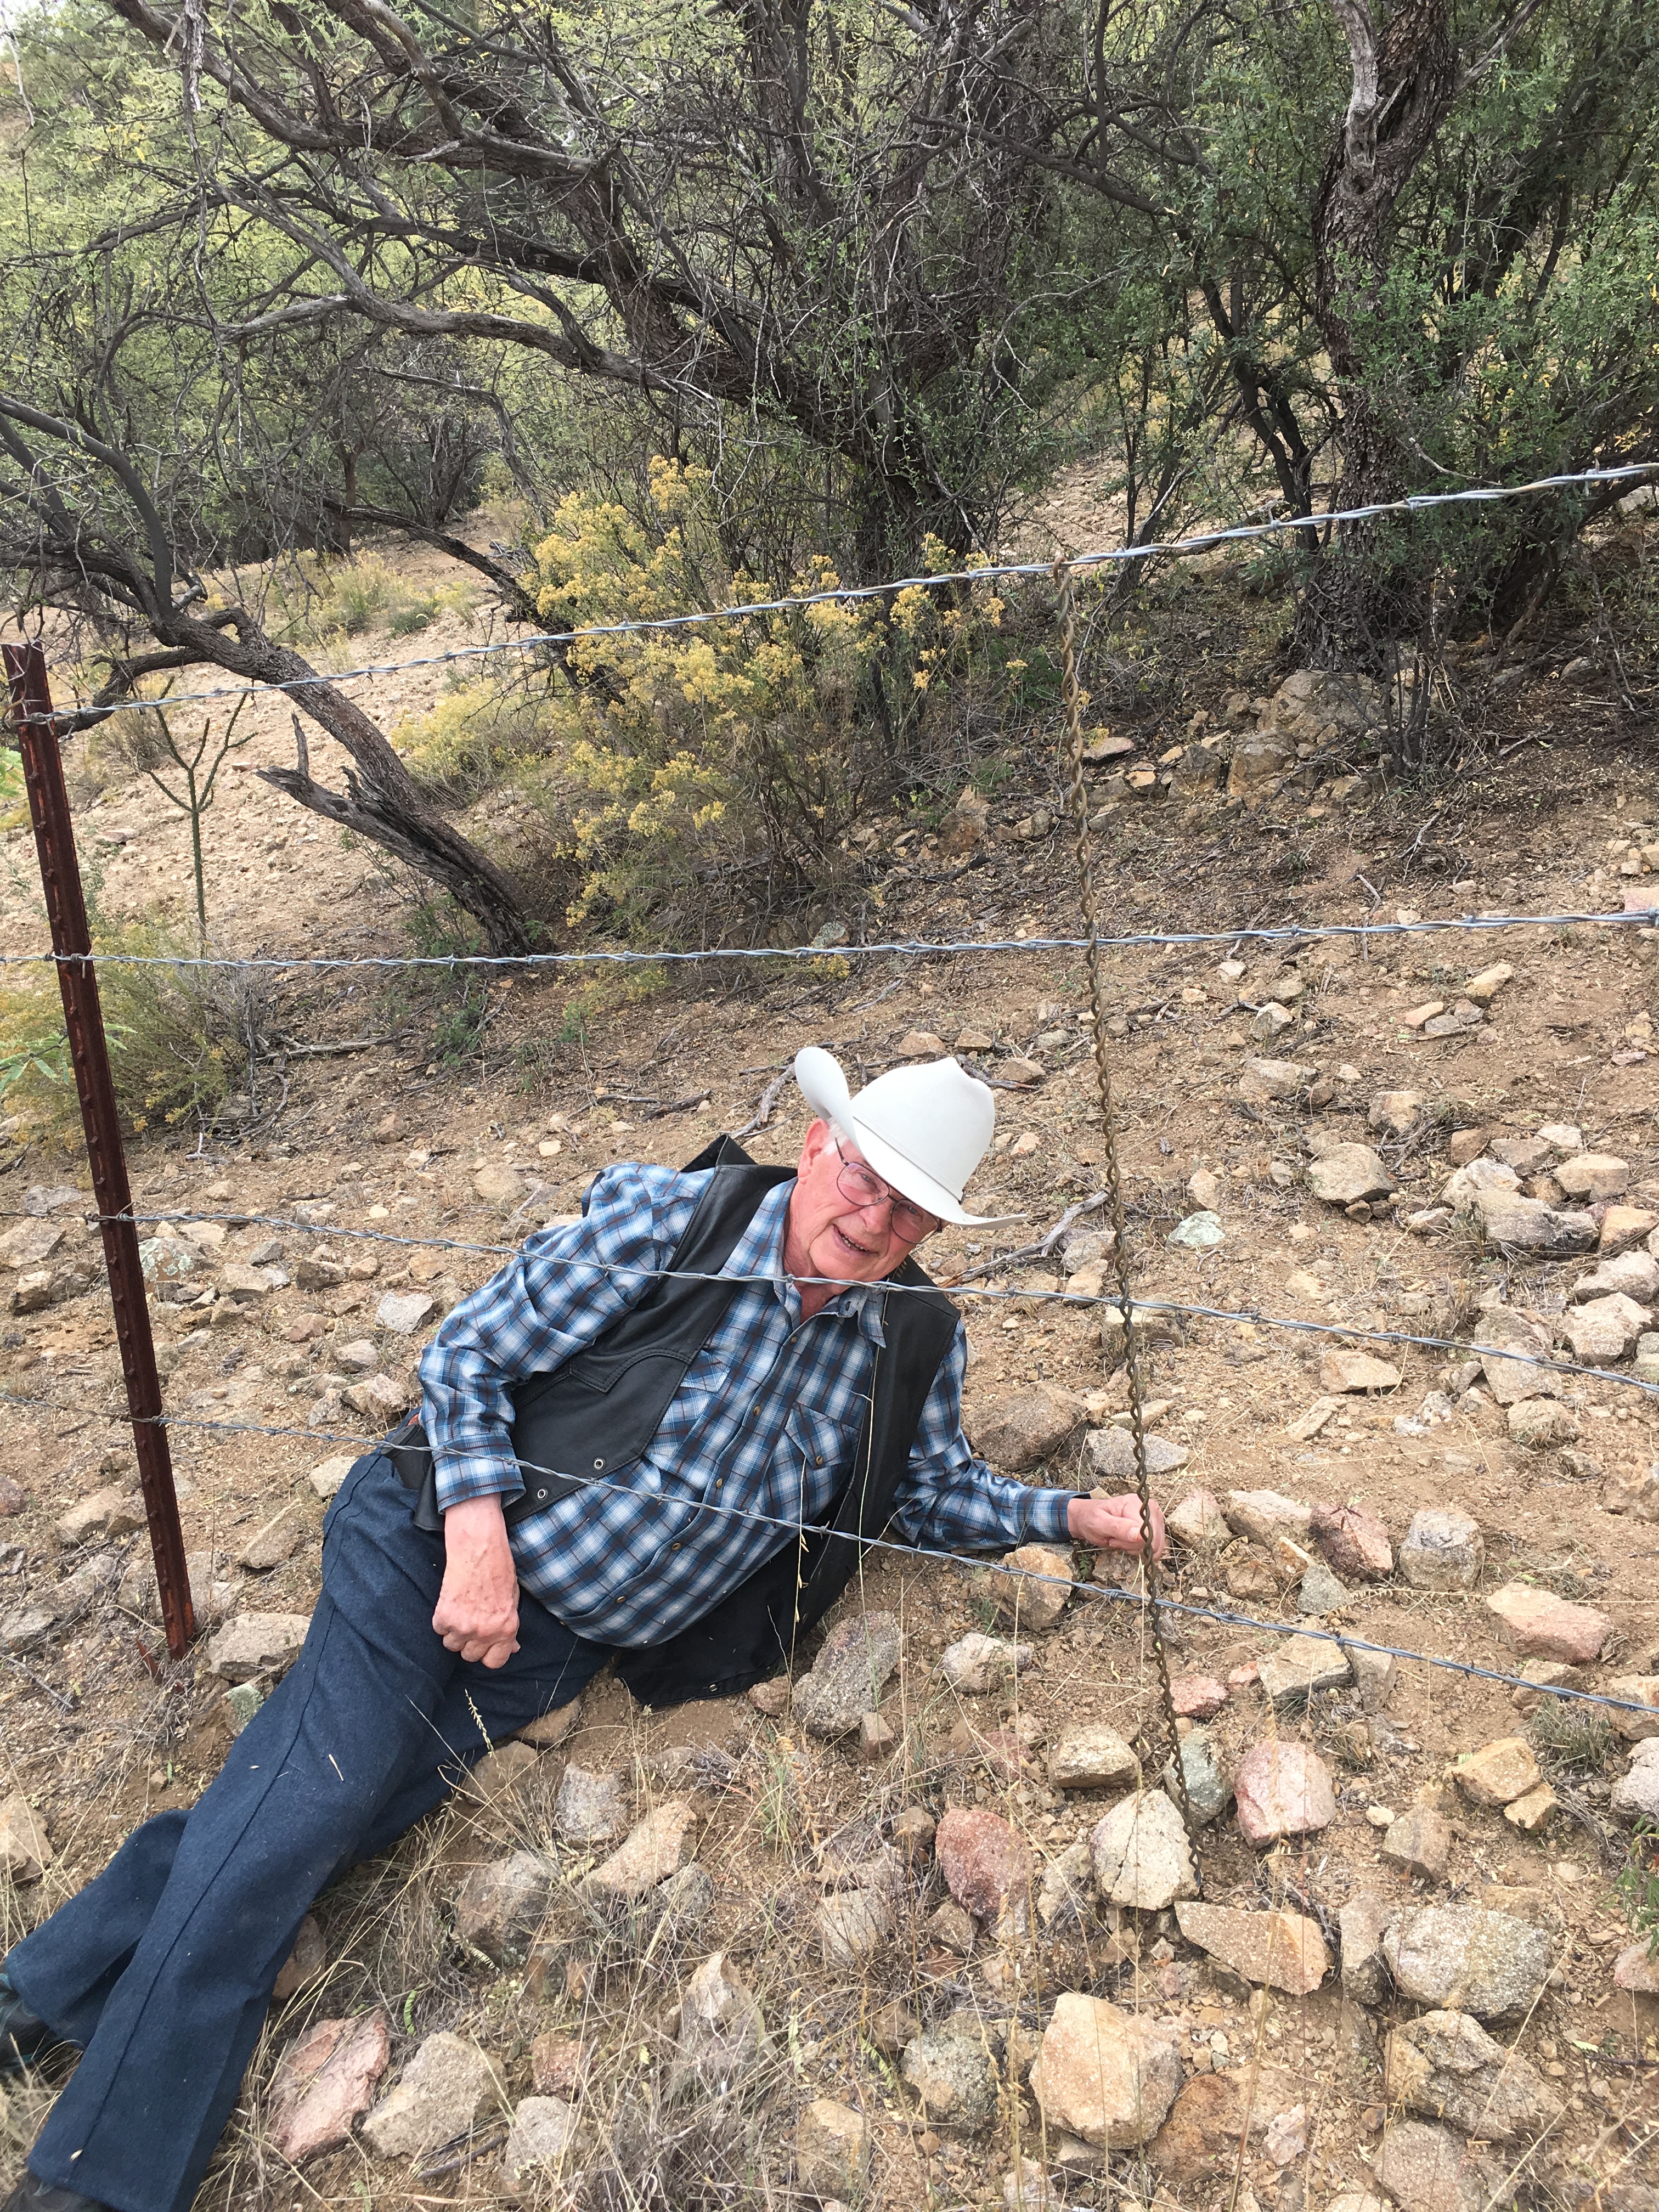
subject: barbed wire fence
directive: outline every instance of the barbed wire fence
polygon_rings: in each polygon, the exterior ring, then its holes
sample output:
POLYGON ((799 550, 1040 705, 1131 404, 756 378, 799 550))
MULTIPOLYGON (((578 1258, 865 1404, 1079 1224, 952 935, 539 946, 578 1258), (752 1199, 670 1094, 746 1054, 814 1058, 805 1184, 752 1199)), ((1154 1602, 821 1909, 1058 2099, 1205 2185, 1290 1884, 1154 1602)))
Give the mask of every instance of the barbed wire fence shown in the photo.
MULTIPOLYGON (((516 955, 257 955, 94 953, 88 942, 56 941, 51 949, 0 955, 0 966, 56 965, 66 1000, 77 977, 93 985, 100 965, 313 972, 477 969, 530 972, 599 966, 678 966, 703 963, 930 958, 1270 945, 1298 948, 1327 940, 1378 940, 1454 933, 1474 937, 1515 930, 1579 927, 1652 929, 1659 925, 1659 891, 1655 904, 1613 912, 1588 909, 1535 914, 1504 913, 1352 923, 1304 923, 1208 931, 1147 931, 1072 937, 1033 934, 941 940, 896 939, 866 944, 635 948, 602 947, 516 955)), ((925 588, 1059 574, 1052 562, 1000 563, 855 586, 841 586, 683 615, 534 635, 273 684, 224 685, 169 695, 170 706, 289 695, 311 684, 340 684, 405 671, 638 632, 675 630, 925 588)), ((1114 1309, 1125 1324, 1131 1358, 1138 1316, 1164 1314, 1259 1326, 1273 1330, 1496 1358, 1655 1397, 1659 1387, 1632 1374, 1468 1337, 1439 1336, 1168 1299, 1036 1289, 1001 1290, 966 1282, 945 1285, 957 1299, 1114 1309)), ((1304 1620, 1284 1623, 1171 1597, 1089 1583, 1067 1585, 1096 1601, 1150 1607, 1152 1618, 1188 1616, 1265 1634, 1315 1638, 1352 1650, 1378 1653, 1568 1703, 1647 1713, 1650 1706, 1561 1684, 1547 1684, 1402 1645, 1376 1644, 1304 1620)), ((130 1239, 134 1266, 138 1227, 211 1223, 490 1257, 509 1257, 517 1247, 357 1229, 274 1214, 137 1212, 124 1188, 114 1203, 101 1191, 98 1210, 83 1217, 111 1240, 130 1239)), ((144 1462, 143 1437, 163 1438, 168 1430, 331 1443, 373 1449, 373 1440, 309 1425, 304 1428, 196 1418, 132 1402, 125 1411, 65 1406, 50 1399, 0 1390, 0 1402, 17 1408, 80 1414, 132 1426, 144 1462)), ((1620 481, 1651 482, 1655 468, 1639 465, 1407 499, 1316 518, 1321 526, 1620 481)), ((1185 557, 1308 527, 1287 520, 1209 532, 1173 543, 1079 554, 1060 565, 1065 575, 1129 562, 1185 557)), ((151 702, 136 699, 56 712, 24 696, 16 648, 10 648, 14 725, 28 761, 28 738, 48 738, 55 757, 58 733, 86 727, 116 713, 147 711, 151 702)), ((867 1538, 869 1546, 1040 1584, 1053 1578, 1005 1563, 867 1538)), ((177 1619, 189 1620, 176 1503, 172 1505, 171 1565, 177 1619)), ((704 1509, 787 1528, 789 1534, 827 1536, 838 1532, 781 1522, 740 1507, 704 1509)), ((603 1272, 685 1280, 684 1270, 609 1267, 603 1272)), ((1145 1438, 1134 1424, 1138 1476, 1146 1486, 1145 1438)), ((167 1583, 158 1534, 158 1574, 166 1613, 167 1583)), ((181 1656, 189 1636, 176 1638, 169 1616, 169 1639, 181 1656)), ((578 1259, 568 1264, 599 1272, 599 1263, 578 1259)))

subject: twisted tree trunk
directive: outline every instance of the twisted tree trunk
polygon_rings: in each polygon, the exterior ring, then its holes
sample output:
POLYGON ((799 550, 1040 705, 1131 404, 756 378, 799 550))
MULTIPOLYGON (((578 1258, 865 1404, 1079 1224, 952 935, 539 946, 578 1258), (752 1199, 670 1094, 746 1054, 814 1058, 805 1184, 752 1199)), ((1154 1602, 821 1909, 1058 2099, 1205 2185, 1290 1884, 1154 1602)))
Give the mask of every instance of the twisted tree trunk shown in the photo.
MULTIPOLYGON (((1379 40, 1366 0, 1330 0, 1351 52, 1352 89, 1346 113, 1327 161, 1314 207, 1315 310, 1342 402, 1341 475, 1333 504, 1344 509, 1395 500, 1409 485, 1407 428, 1366 349, 1364 325, 1380 309, 1389 267, 1395 205, 1457 95, 1461 71, 1449 27, 1449 0, 1402 0, 1379 40)), ((1306 665, 1321 668, 1382 663, 1395 639, 1420 633, 1428 570, 1398 532, 1376 522, 1336 526, 1313 571, 1298 614, 1297 649, 1306 665)))

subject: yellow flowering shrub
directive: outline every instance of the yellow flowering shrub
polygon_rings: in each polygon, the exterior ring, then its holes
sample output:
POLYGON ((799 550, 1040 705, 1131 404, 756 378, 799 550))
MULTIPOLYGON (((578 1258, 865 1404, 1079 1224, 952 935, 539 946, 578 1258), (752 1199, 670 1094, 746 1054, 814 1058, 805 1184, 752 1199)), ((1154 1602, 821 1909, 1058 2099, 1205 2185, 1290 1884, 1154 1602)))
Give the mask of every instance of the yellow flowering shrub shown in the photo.
MULTIPOLYGON (((1000 620, 1001 601, 981 589, 917 586, 889 599, 817 604, 673 629, 615 633, 613 624, 673 619, 724 606, 835 589, 840 580, 823 558, 781 585, 732 569, 723 551, 708 471, 659 458, 651 461, 645 500, 633 508, 588 492, 567 497, 533 551, 538 611, 550 632, 580 633, 568 647, 567 672, 533 706, 520 697, 508 707, 489 678, 453 695, 425 720, 398 733, 418 774, 452 787, 488 762, 539 808, 574 885, 569 919, 613 920, 654 933, 707 921, 714 908, 783 900, 834 881, 847 834, 864 806, 914 780, 915 761, 950 717, 950 688, 1000 620)), ((960 564, 948 547, 930 544, 927 566, 942 571, 960 564)))

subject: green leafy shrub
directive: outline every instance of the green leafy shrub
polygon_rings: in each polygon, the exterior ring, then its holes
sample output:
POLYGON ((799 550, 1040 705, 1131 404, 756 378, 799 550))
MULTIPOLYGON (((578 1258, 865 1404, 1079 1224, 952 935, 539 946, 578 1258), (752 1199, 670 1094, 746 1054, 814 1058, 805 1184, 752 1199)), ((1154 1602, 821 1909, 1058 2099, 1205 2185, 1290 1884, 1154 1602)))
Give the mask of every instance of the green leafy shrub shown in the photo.
MULTIPOLYGON (((226 1107, 244 1061, 261 1048, 264 1027, 259 978, 244 971, 165 963, 195 953, 159 924, 142 922, 95 928, 95 951, 143 956, 163 965, 100 964, 98 973, 104 1025, 118 1105, 133 1133, 185 1123, 210 1127, 226 1107)), ((78 1110, 56 975, 49 968, 0 992, 0 1098, 45 1136, 62 1134, 78 1126, 78 1110)))

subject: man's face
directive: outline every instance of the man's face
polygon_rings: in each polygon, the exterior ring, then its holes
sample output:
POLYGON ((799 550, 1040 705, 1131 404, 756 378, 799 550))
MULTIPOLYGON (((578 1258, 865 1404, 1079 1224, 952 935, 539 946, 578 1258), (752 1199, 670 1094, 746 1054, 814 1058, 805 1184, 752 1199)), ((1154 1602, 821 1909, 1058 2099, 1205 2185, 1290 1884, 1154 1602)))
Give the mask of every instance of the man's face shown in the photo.
POLYGON ((892 1200, 897 1196, 861 1161, 855 1147, 843 1138, 838 1150, 826 1122, 815 1120, 805 1138, 789 1212, 785 1259, 790 1274, 862 1282, 878 1280, 890 1273, 939 1222, 930 1215, 906 1229, 894 1225, 892 1200), (878 1200, 861 1205, 840 1188, 840 1180, 854 1164, 882 1192, 878 1200))

